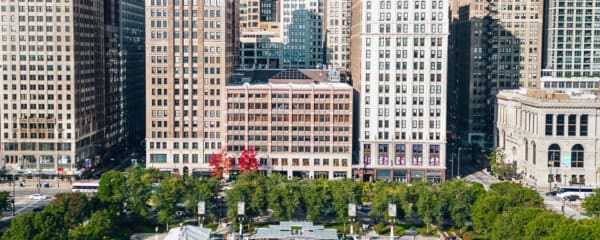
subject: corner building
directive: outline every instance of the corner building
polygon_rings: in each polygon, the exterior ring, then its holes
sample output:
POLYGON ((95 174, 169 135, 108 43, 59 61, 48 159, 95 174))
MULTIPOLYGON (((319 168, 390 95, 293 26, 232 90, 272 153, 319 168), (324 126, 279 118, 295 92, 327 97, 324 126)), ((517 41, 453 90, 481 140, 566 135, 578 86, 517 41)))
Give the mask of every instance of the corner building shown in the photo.
POLYGON ((56 0, 51 2, 0 0, 0 86, 0 156, 3 162, 2 167, 10 172, 24 174, 56 175, 62 169, 64 175, 74 175, 77 168, 82 168, 84 159, 98 159, 104 143, 104 95, 105 91, 104 60, 104 1, 84 1, 56 0))
POLYGON ((360 23, 361 62, 360 71, 360 123, 360 163, 353 165, 355 177, 361 177, 365 180, 388 180, 411 183, 417 180, 440 182, 445 178, 446 149, 447 59, 448 35, 448 1, 362 1, 360 23))
POLYGON ((146 4, 146 117, 146 142, 147 166, 157 168, 163 171, 189 175, 193 173, 205 174, 209 173, 209 160, 212 153, 217 152, 224 147, 224 107, 225 85, 231 79, 231 75, 236 64, 239 45, 239 1, 217 0, 206 0, 202 1, 192 0, 148 0, 146 4))
POLYGON ((502 149, 506 157, 506 163, 514 165, 525 182, 552 189, 558 186, 586 186, 599 187, 600 176, 598 170, 600 164, 599 139, 600 100, 597 92, 580 90, 528 90, 503 90, 497 96, 498 102, 496 126, 498 131, 497 146, 502 149))

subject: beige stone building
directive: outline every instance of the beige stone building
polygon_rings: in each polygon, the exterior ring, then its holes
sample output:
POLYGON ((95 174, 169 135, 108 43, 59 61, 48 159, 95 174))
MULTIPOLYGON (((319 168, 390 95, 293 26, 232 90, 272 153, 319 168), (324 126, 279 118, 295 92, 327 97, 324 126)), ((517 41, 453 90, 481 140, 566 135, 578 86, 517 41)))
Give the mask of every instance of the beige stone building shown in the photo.
POLYGON ((597 94, 578 90, 557 91, 553 90, 521 90, 502 90, 497 96, 498 101, 496 125, 497 129, 497 146, 503 150, 506 156, 506 162, 516 164, 517 172, 527 181, 550 188, 557 186, 599 186, 600 154, 600 128, 598 124, 600 117, 600 100, 597 94))
POLYGON ((352 16, 351 11, 352 4, 350 0, 325 0, 325 35, 326 47, 325 52, 327 61, 326 64, 331 65, 343 71, 349 71, 350 65, 350 44, 352 16))
POLYGON ((0 5, 0 157, 4 168, 10 172, 19 172, 25 174, 43 174, 54 175, 59 173, 72 176, 77 168, 83 167, 83 163, 87 158, 90 163, 102 153, 104 134, 104 93, 105 89, 104 70, 104 15, 102 1, 76 1, 58 0, 51 3, 43 2, 30 2, 2 0, 0 5))
POLYGON ((185 0, 165 1, 146 1, 146 142, 147 166, 182 174, 191 174, 195 172, 208 172, 210 155, 224 147, 225 131, 225 87, 236 65, 239 45, 239 1, 189 1, 185 0))
POLYGON ((351 177, 352 139, 352 87, 337 80, 335 74, 325 70, 281 70, 273 76, 268 77, 269 81, 264 78, 245 78, 244 83, 227 86, 227 142, 228 154, 237 160, 242 150, 252 148, 257 150, 257 157, 261 163, 260 170, 268 174, 279 173, 289 177, 316 178, 322 177, 330 179, 351 177))

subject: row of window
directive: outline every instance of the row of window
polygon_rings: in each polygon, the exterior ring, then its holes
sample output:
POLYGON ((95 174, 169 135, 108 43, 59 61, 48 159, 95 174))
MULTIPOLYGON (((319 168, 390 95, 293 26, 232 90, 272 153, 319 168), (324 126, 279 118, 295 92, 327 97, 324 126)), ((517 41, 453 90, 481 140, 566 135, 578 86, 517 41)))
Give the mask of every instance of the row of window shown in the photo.
POLYGON ((588 114, 581 115, 569 114, 571 115, 561 114, 546 114, 545 119, 545 136, 588 136, 588 114))

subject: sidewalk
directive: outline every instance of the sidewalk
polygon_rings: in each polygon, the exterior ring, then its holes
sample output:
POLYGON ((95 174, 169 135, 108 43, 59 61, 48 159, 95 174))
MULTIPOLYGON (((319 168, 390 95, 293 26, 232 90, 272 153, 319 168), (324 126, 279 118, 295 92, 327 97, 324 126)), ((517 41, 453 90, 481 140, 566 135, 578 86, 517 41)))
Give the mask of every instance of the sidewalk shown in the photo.
MULTIPOLYGON (((39 188, 42 189, 71 189, 71 185, 72 184, 67 181, 60 181, 60 183, 59 183, 55 180, 52 180, 48 181, 39 181, 42 185, 46 183, 50 184, 49 185, 49 188, 39 188)), ((30 190, 32 189, 37 190, 37 180, 34 181, 30 180, 31 181, 26 181, 24 186, 23 187, 19 186, 19 182, 17 180, 16 182, 16 186, 14 186, 15 190, 23 189, 24 190, 30 190)), ((1 184, 0 185, 0 191, 11 191, 13 190, 13 186, 8 183, 3 183, 1 184)))

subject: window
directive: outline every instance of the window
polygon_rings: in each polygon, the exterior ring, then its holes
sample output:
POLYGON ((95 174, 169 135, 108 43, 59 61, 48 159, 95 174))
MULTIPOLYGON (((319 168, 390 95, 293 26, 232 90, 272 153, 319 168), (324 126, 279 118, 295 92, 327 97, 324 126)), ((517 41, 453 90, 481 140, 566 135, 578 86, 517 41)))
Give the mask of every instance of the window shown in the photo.
POLYGON ((429 165, 432 166, 439 166, 440 164, 440 145, 430 145, 429 158, 429 165))
POLYGON ((532 142, 532 159, 534 166, 536 163, 536 146, 535 142, 532 142))
POLYGON ((583 168, 584 166, 584 149, 581 144, 577 144, 575 145, 574 145, 571 151, 571 167, 576 168, 583 168))
POLYGON ((558 144, 553 144, 549 146, 548 151, 548 167, 560 167, 560 148, 558 144))
POLYGON ((560 115, 557 115, 557 124, 556 135, 559 136, 564 136, 565 118, 566 117, 562 114, 558 114, 560 115))
POLYGON ((423 148, 422 144, 414 144, 412 147, 412 165, 417 166, 422 166, 423 164, 423 148))
POLYGON ((580 118, 580 136, 587 136, 588 134, 588 115, 582 115, 580 118))
POLYGON ((548 136, 552 136, 553 134, 553 115, 551 114, 546 114, 546 122, 545 135, 548 136))
POLYGON ((396 144, 395 149, 395 164, 398 165, 405 165, 406 159, 406 148, 405 144, 396 144))
POLYGON ((153 163, 166 163, 167 155, 165 154, 151 154, 150 157, 150 162, 153 163))
POLYGON ((576 120, 577 116, 572 114, 568 116, 568 136, 576 136, 576 120))
POLYGON ((381 165, 388 165, 389 163, 389 153, 388 144, 379 144, 378 159, 378 164, 381 165))

